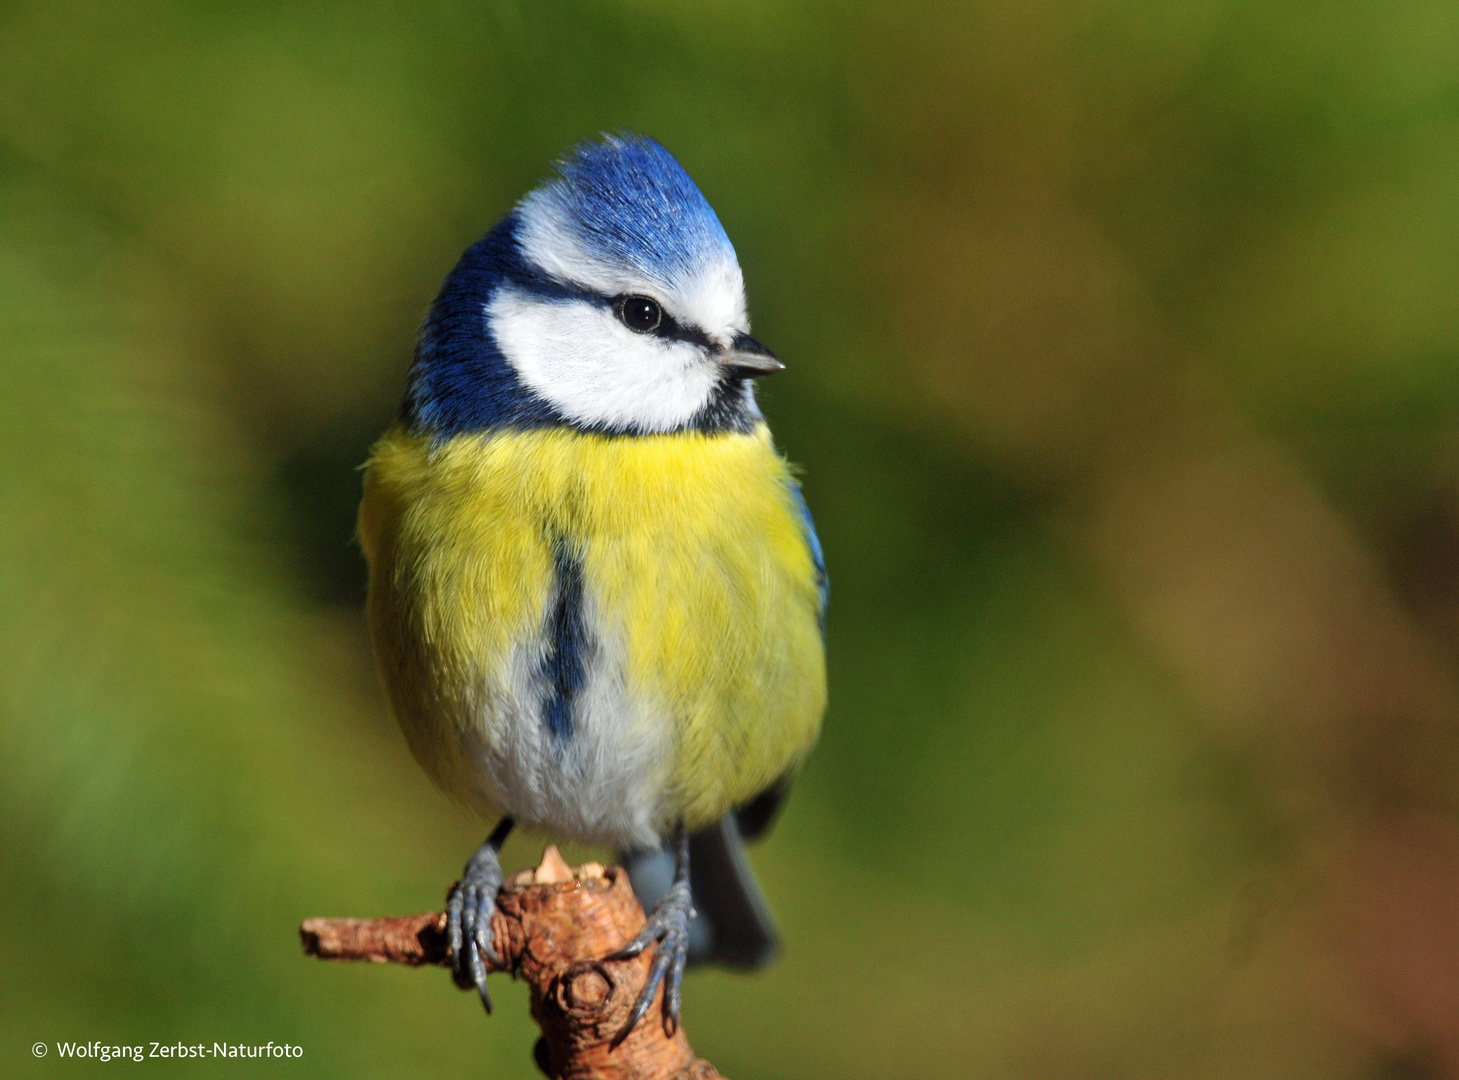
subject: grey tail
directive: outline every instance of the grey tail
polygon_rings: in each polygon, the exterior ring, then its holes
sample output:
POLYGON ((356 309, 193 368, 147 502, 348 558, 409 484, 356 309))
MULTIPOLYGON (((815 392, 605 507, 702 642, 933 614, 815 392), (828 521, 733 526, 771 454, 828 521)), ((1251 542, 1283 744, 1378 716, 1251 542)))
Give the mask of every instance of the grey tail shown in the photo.
MULTIPOLYGON (((770 911, 746 856, 734 813, 730 813, 713 826, 690 836, 690 886, 696 914, 690 924, 688 964, 713 964, 747 970, 767 966, 778 956, 779 938, 770 911)), ((647 912, 673 883, 674 859, 668 846, 652 851, 620 854, 636 893, 647 912)))

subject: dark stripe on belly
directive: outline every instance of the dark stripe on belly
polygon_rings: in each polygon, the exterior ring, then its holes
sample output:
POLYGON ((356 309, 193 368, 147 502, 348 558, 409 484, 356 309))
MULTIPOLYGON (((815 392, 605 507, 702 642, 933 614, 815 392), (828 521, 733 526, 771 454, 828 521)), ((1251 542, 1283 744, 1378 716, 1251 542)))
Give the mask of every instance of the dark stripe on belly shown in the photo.
POLYGON ((547 627, 547 649, 544 658, 542 675, 548 686, 542 709, 542 721, 554 739, 566 742, 574 733, 574 698, 586 682, 587 663, 591 646, 583 608, 582 564, 560 540, 554 547, 556 590, 547 627))

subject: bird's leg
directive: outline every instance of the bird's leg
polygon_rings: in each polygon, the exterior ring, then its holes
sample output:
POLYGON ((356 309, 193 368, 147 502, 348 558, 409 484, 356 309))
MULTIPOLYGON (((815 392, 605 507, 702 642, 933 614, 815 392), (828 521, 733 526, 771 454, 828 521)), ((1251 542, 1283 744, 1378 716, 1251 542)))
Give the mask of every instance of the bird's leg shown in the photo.
POLYGON ((450 893, 447 906, 447 933, 452 956, 454 981, 463 989, 476 988, 488 1015, 492 1007, 486 984, 488 961, 500 967, 500 961, 493 947, 491 922, 497 893, 504 879, 498 856, 502 846, 515 823, 513 817, 502 818, 490 835, 468 862, 459 881, 450 893))
POLYGON ((663 1023, 665 1032, 671 1035, 677 1030, 681 1003, 681 987, 688 949, 690 921, 694 915, 689 880, 689 844, 687 831, 681 823, 675 830, 675 874, 673 884, 655 905, 643 928, 634 939, 606 959, 623 959, 637 956, 651 944, 655 944, 655 957, 648 978, 624 1027, 613 1040, 615 1046, 623 1041, 649 1009, 659 985, 664 982, 663 1023))

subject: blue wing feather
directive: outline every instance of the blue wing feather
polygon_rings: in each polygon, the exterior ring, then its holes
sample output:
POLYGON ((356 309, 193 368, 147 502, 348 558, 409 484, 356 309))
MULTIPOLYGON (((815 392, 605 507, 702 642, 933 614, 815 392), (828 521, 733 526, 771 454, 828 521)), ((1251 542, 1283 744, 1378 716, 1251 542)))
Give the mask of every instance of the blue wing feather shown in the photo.
POLYGON ((825 617, 829 594, 829 588, 822 549, 810 511, 798 484, 792 481, 789 487, 799 510, 806 540, 817 576, 819 594, 818 617, 822 634, 825 630, 825 617))

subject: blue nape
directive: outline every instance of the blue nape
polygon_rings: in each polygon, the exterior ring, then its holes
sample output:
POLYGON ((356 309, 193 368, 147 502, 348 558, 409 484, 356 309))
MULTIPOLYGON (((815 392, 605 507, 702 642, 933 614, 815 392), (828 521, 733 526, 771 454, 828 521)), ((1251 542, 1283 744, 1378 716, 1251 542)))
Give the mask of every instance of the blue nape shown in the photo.
POLYGON ((546 295, 571 296, 573 292, 546 278, 522 261, 516 241, 517 216, 512 213, 465 253, 445 280, 421 330, 400 416, 414 429, 431 431, 442 437, 500 426, 539 427, 564 423, 561 415, 522 383, 501 352, 487 324, 484 305, 497 286, 508 280, 546 295))

